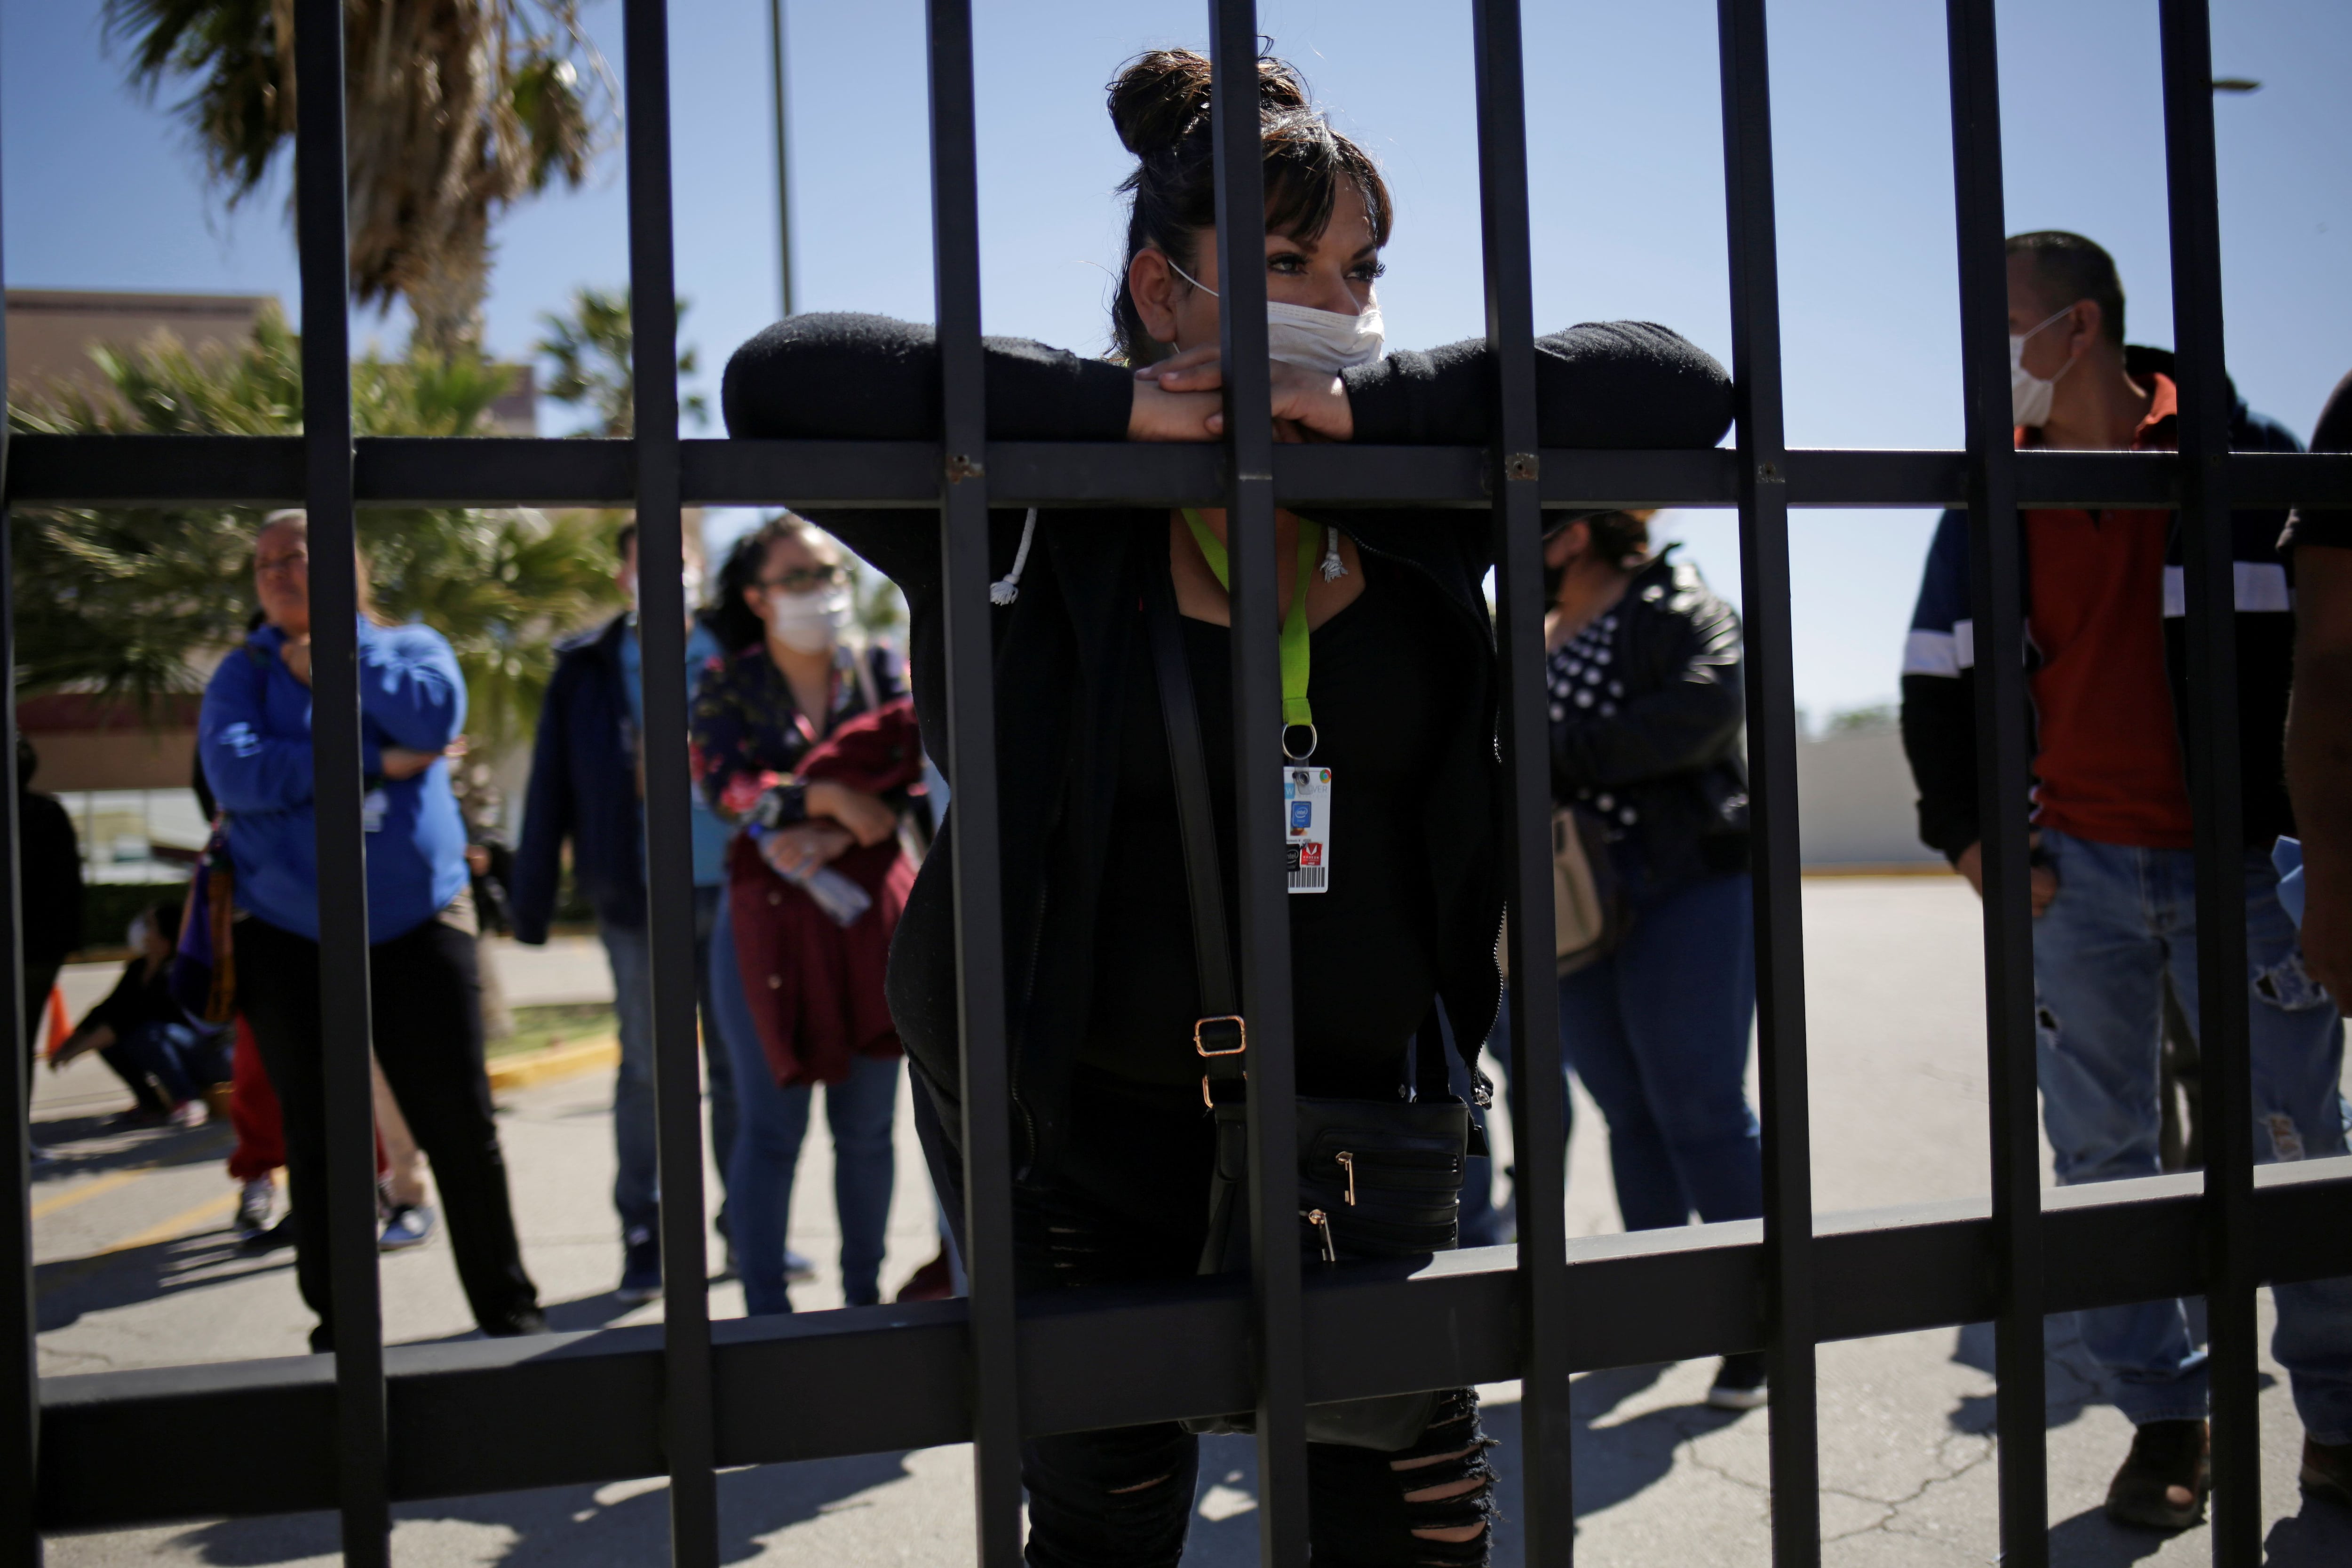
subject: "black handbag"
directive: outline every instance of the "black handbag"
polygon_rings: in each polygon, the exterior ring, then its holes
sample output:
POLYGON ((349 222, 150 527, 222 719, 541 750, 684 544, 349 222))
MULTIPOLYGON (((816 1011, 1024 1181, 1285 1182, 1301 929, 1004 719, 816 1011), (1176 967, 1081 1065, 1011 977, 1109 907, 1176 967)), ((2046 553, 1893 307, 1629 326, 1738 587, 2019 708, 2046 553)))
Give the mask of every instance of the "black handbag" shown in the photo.
MULTIPOLYGON (((1433 1009, 1414 1042, 1415 1099, 1391 1101, 1301 1097, 1297 1100, 1299 1194, 1298 1240, 1303 1258, 1328 1267, 1349 1260, 1423 1257, 1458 1246, 1458 1205, 1466 1154, 1486 1152, 1465 1101, 1450 1093, 1444 1048, 1433 1009)), ((1233 970, 1204 752, 1171 580, 1153 571, 1146 587, 1146 617, 1172 765, 1203 1013, 1193 1037, 1204 1067, 1202 1091, 1215 1122, 1208 1233, 1198 1272, 1213 1275, 1248 1268, 1246 1035, 1233 970)), ((1395 1452, 1418 1441, 1433 1414, 1438 1390, 1312 1405, 1306 1411, 1308 1441, 1395 1452)), ((1252 1433, 1253 1413, 1184 1420, 1187 1431, 1206 1434, 1252 1433)), ((1472 1062, 1471 1074, 1484 1104, 1486 1082, 1472 1062)))

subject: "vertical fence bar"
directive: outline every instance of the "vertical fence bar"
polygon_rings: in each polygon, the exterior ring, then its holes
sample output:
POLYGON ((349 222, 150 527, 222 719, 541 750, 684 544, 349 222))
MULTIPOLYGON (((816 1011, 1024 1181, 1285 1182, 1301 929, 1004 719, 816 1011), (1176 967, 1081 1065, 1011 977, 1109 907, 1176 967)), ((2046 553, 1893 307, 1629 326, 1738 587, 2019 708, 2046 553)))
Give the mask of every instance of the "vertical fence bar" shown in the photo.
POLYGON ((343 1560, 356 1568, 388 1568, 390 1529, 371 1067, 371 995, 356 628, 358 616, 348 330, 342 16, 338 0, 303 0, 296 29, 298 96, 297 210, 301 286, 303 422, 312 637, 313 751, 324 1114, 329 1150, 325 1196, 337 1376, 337 1450, 343 1560))
POLYGON ((1234 700, 1244 1015, 1247 1020, 1251 1248, 1255 1305, 1261 1563, 1267 1568, 1297 1568, 1307 1557, 1302 1308, 1297 1241, 1297 1162, 1287 899, 1279 795, 1274 787, 1283 761, 1269 365, 1264 247, 1265 196, 1257 79, 1258 39, 1254 0, 1211 0, 1213 143, 1216 165, 1219 310, 1228 468, 1225 479, 1234 700))
POLYGON ((1769 1444, 1773 1559, 1782 1568, 1820 1562, 1814 1289, 1807 1062, 1784 426, 1782 414, 1769 68, 1763 0, 1718 0, 1740 489, 1746 693, 1749 755, 1764 1157, 1767 1354, 1771 1391, 1769 1444))
MULTIPOLYGON (((19 1521, 0 1528, 0 1563, 8 1568, 37 1568, 44 1553, 36 1521, 40 1425, 36 1307, 33 1289, 30 1204, 30 1093, 25 1068, 37 1042, 26 1027, 22 949, 21 859, 16 775, 13 591, 13 516, 0 502, 0 671, 8 672, 10 683, 0 721, 0 861, 5 897, 0 897, 0 1009, 5 1009, 6 1038, 14 1042, 6 1062, 7 1083, 0 1088, 0 1160, 5 1163, 5 1191, 0 1191, 0 1342, 14 1345, 0 1373, 0 1403, 10 1428, 20 1433, 20 1459, 7 1462, 0 1479, 0 1519, 19 1521)), ((0 310, 0 495, 5 494, 8 384, 5 311, 0 310)))
POLYGON ((2008 389, 2006 267, 1997 45, 1993 0, 1948 0, 1948 16, 1968 473, 1972 610, 1978 651, 1975 689, 1983 896, 1996 1326, 1997 1426, 2001 1560, 2006 1568, 2042 1568, 2048 1561, 2043 1285, 2033 971, 2025 808, 2030 788, 2021 537, 2016 502, 2014 446, 2008 389))
POLYGON ((2212 1418, 2212 1553, 2221 1568, 2253 1568, 2262 1555, 2255 1273, 2252 1260, 2252 1145, 2241 770, 2232 530, 2227 468, 2231 406, 2226 378, 2209 18, 2205 0, 2164 0, 2159 8, 2182 484, 2179 533, 2184 567, 2189 713, 2188 771, 2193 809, 2200 1045, 2205 1065, 2201 1108, 2205 1131, 2205 1248, 2212 1418))
POLYGON ((950 717, 947 762, 950 777, 961 1052, 971 1405, 974 1443, 974 1509, 980 1563, 986 1568, 1013 1568, 1021 1560, 1020 1421, 1012 1222, 1012 1104, 1005 1020, 985 454, 986 417, 978 239, 976 132, 970 0, 930 0, 929 15, 935 297, 942 390, 941 519, 950 717))
POLYGON ((678 1568, 715 1568, 719 1561, 711 1353, 703 1200, 704 1172, 688 768, 684 605, 669 587, 683 578, 667 19, 665 0, 626 0, 625 80, 637 537, 640 581, 653 587, 640 595, 651 996, 664 1300, 663 1448, 669 1473, 670 1558, 678 1568))
POLYGON ((1526 1562, 1558 1568, 1571 1562, 1575 1533, 1564 1209, 1565 1101, 1553 966, 1548 702, 1544 677, 1544 598, 1521 15, 1518 0, 1474 0, 1473 17, 1487 342, 1497 376, 1497 416, 1489 459, 1495 513, 1505 771, 1509 788, 1510 973, 1520 977, 1510 1005, 1517 1208, 1526 1562))

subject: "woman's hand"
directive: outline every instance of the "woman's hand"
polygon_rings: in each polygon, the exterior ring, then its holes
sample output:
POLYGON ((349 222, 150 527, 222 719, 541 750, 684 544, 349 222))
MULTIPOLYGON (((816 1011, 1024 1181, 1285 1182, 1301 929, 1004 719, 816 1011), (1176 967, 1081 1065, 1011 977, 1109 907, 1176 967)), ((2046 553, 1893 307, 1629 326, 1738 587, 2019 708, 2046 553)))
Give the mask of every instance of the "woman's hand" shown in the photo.
POLYGON ((856 841, 849 830, 833 822, 809 821, 772 832, 759 840, 760 852, 771 868, 788 879, 798 881, 846 851, 856 841))
POLYGON ((279 657, 290 675, 307 688, 312 683, 311 643, 308 635, 299 637, 289 637, 279 647, 279 657))
POLYGON ((1135 384, 1128 436, 1131 441, 1207 442, 1217 438, 1223 428, 1222 400, 1216 393, 1171 392, 1139 371, 1135 384))
MULTIPOLYGON (((1272 413, 1276 422, 1293 425, 1309 439, 1344 442, 1352 438, 1352 409, 1341 378, 1276 360, 1270 363, 1272 413)), ((1221 350, 1206 344, 1137 371, 1136 413, 1130 423, 1130 438, 1197 439, 1201 437, 1139 435, 1135 427, 1143 416, 1147 387, 1156 388, 1166 397, 1191 405, 1191 400, 1206 394, 1216 409, 1203 418, 1202 426, 1210 438, 1223 434, 1222 401, 1213 396, 1222 389, 1221 350)))
POLYGON ((883 842, 897 834, 898 814, 878 796, 831 781, 814 781, 804 786, 804 808, 809 818, 828 818, 851 833, 859 845, 869 846, 883 842))
POLYGON ((52 1071, 59 1070, 80 1057, 92 1051, 102 1050, 115 1044, 115 1034, 110 1025, 100 1023, 77 1031, 49 1056, 48 1064, 52 1071))
POLYGON ((383 749, 380 755, 382 776, 390 781, 400 782, 411 779, 423 773, 444 755, 444 752, 428 752, 399 747, 383 749))

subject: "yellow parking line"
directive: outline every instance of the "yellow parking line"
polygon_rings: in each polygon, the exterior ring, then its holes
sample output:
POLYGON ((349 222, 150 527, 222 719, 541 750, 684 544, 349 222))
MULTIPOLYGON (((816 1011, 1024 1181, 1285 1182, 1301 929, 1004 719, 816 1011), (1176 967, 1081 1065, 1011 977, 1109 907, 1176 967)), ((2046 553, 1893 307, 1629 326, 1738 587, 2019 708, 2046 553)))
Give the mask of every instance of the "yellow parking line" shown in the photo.
POLYGON ((235 1212, 240 1194, 233 1190, 166 1219, 133 1236, 102 1248, 89 1256, 100 1257, 178 1238, 214 1220, 226 1217, 235 1212))
POLYGON ((157 1168, 156 1163, 148 1163, 120 1169, 97 1176, 86 1183, 49 1196, 35 1200, 30 1206, 30 1217, 35 1221, 125 1185, 157 1168))
POLYGON ((47 1267, 53 1270, 39 1281, 37 1294, 45 1294, 87 1276, 112 1255, 181 1238, 213 1222, 234 1214, 239 1194, 232 1191, 162 1221, 136 1234, 81 1257, 47 1267))

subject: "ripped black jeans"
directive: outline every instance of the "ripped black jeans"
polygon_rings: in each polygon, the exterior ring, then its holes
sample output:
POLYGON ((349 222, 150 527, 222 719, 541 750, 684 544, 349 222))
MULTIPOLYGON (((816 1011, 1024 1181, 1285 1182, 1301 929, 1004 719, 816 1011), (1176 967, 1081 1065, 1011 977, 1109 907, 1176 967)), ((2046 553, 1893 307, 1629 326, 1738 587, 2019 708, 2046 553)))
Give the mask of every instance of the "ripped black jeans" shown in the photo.
MULTIPOLYGON (((1128 1085, 1081 1066, 1074 1081, 1070 1142, 1050 1190, 1015 1192, 1016 1279, 1021 1292, 1181 1279, 1193 1276, 1205 1238, 1213 1131, 1195 1089, 1128 1085)), ((1488 1562, 1493 1479, 1475 1390, 1458 1389, 1442 1395, 1431 1426, 1416 1444, 1396 1454, 1327 1445, 1308 1446, 1308 1530, 1318 1568, 1480 1568, 1488 1562), (1460 1495, 1407 1502, 1407 1493, 1450 1490, 1467 1481, 1460 1495), (1456 1534, 1474 1530, 1475 1538, 1460 1542, 1415 1536, 1416 1530, 1456 1534)), ((1195 1500, 1199 1439, 1172 1422, 1044 1437, 1024 1444, 1024 1472, 1031 1512, 1026 1562, 1039 1568, 1171 1568, 1181 1557, 1195 1500)), ((934 1162, 934 1176, 961 1177, 951 1159, 934 1162)), ((940 1144, 926 1127, 927 1150, 940 1144)))

